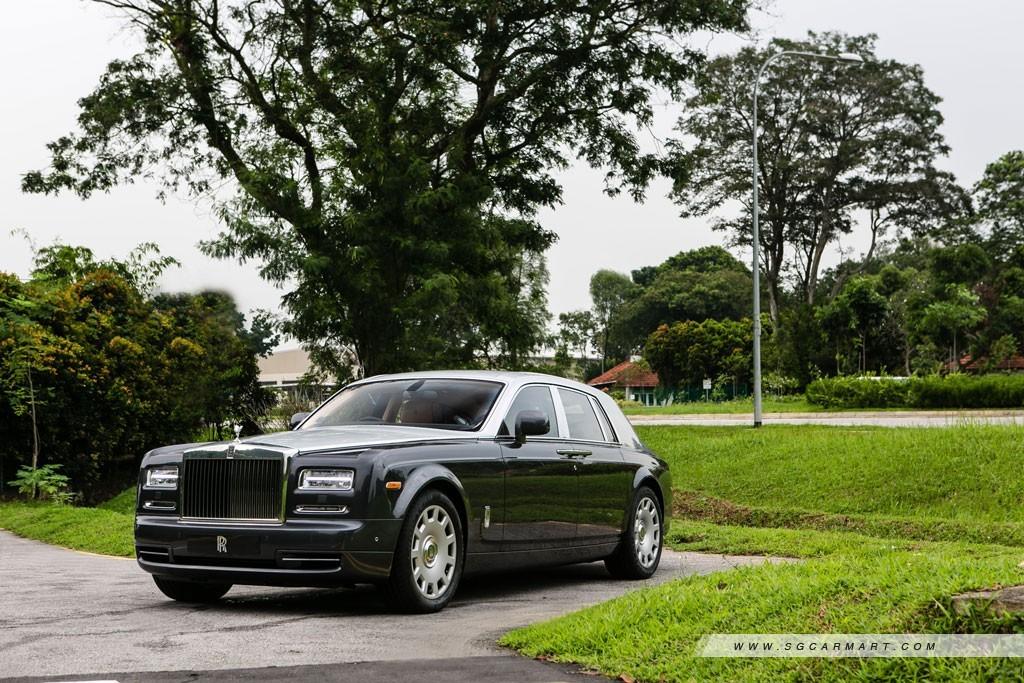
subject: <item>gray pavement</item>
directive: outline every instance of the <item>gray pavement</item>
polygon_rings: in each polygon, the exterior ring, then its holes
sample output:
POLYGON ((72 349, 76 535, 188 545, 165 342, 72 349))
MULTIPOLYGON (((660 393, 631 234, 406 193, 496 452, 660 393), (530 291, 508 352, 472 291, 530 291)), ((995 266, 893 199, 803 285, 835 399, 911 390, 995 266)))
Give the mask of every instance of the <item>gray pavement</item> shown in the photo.
MULTIPOLYGON (((947 427, 966 423, 1024 425, 1024 410, 973 410, 969 411, 855 411, 808 413, 764 413, 763 424, 855 426, 907 427, 947 427)), ((628 415, 633 425, 747 426, 752 424, 752 414, 684 414, 680 415, 628 415)))
POLYGON ((570 612, 641 587, 692 574, 700 574, 767 561, 763 558, 666 552, 656 578, 644 583, 613 581, 600 563, 467 579, 453 604, 439 614, 422 617, 389 613, 374 588, 325 590, 235 587, 219 605, 189 606, 166 600, 133 561, 81 553, 19 538, 0 530, 0 677, 42 677, 47 680, 115 679, 120 680, 277 680, 346 680, 420 680, 430 671, 441 673, 444 680, 479 680, 484 669, 489 681, 568 680, 577 676, 568 669, 518 657, 496 646, 496 640, 507 630, 570 612), (144 672, 178 672, 148 675, 144 672))

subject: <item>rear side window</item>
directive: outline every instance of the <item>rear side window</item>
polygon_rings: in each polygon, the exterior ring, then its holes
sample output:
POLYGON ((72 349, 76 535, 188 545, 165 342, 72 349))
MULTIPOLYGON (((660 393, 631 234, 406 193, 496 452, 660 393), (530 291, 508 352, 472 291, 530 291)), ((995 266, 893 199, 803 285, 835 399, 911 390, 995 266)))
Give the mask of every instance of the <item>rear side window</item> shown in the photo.
POLYGON ((558 391, 564 410, 568 426, 569 433, 568 438, 573 439, 596 441, 606 441, 602 429, 588 396, 575 391, 559 388, 558 391))
POLYGON ((557 420, 554 405, 549 387, 537 385, 523 388, 517 395, 504 421, 505 433, 510 435, 515 433, 515 421, 517 414, 521 411, 540 411, 548 417, 549 429, 543 436, 557 436, 557 420))

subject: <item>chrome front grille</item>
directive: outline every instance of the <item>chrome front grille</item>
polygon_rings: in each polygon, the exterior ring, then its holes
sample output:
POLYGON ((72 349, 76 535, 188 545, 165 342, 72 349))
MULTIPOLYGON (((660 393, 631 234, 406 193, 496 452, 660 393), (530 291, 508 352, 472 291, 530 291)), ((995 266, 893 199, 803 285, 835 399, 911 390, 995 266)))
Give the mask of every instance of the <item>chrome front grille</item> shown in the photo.
POLYGON ((280 521, 282 513, 282 497, 284 493, 282 457, 248 457, 231 459, 203 457, 191 457, 186 453, 183 463, 183 475, 180 483, 181 505, 181 516, 185 518, 254 521, 280 521))

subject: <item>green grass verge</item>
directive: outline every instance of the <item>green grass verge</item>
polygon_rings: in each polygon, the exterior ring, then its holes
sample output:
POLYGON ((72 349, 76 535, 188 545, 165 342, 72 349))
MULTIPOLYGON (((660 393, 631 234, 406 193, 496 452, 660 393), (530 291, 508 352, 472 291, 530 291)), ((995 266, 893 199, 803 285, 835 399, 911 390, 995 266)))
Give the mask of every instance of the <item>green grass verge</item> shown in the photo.
POLYGON ((826 513, 803 510, 781 509, 747 506, 694 492, 676 491, 673 504, 675 514, 686 519, 706 521, 721 524, 774 528, 805 529, 827 531, 853 531, 873 537, 913 539, 935 541, 957 541, 1015 546, 1024 546, 1024 523, 998 523, 921 517, 826 513))
POLYGON ((667 540, 676 549, 733 554, 776 555, 802 559, 796 564, 759 566, 675 581, 508 634, 502 642, 529 654, 579 664, 613 676, 624 674, 643 681, 880 680, 1024 680, 1024 665, 1019 660, 945 659, 707 659, 694 656, 699 639, 710 633, 877 633, 1024 632, 1024 620, 953 616, 949 598, 965 590, 1024 583, 1024 479, 1020 475, 1024 452, 1024 427, 966 425, 945 429, 907 429, 776 426, 755 430, 731 427, 639 427, 643 440, 673 465, 677 517, 667 540))
MULTIPOLYGON (((752 399, 738 399, 729 401, 713 402, 707 402, 699 401, 673 404, 668 406, 638 407, 633 406, 625 408, 624 412, 629 415, 666 415, 689 414, 733 414, 752 413, 753 409, 752 399)), ((762 406, 764 412, 769 413, 777 412, 781 413, 802 412, 826 412, 823 407, 809 403, 803 396, 796 397, 764 398, 762 406)))
POLYGON ((844 515, 876 515, 890 518, 944 520, 968 524, 1024 524, 1024 478, 1020 475, 1024 458, 1024 427, 1014 426, 966 424, 948 428, 890 428, 777 425, 754 429, 732 427, 654 426, 637 428, 642 441, 671 464, 675 489, 695 492, 746 506, 769 509, 808 511, 844 515))
MULTIPOLYGON (((501 642, 526 654, 575 663, 611 676, 627 675, 643 681, 881 680, 1021 680, 1024 668, 1015 660, 919 659, 911 660, 713 659, 694 656, 700 638, 711 633, 866 633, 951 632, 977 630, 980 622, 962 623, 949 615, 949 596, 969 589, 1024 581, 1024 571, 1017 566, 1024 552, 1003 546, 890 541, 849 533, 725 527, 684 521, 676 524, 671 535, 672 545, 684 549, 750 554, 770 553, 809 558, 794 564, 756 566, 669 582, 554 620, 508 633, 501 642)), ((1000 620, 990 631, 1024 630, 1024 622, 1000 620)))
POLYGON ((98 508, 126 514, 133 515, 135 511, 137 490, 134 486, 126 489, 116 496, 98 505, 98 508))
POLYGON ((133 532, 133 515, 105 509, 54 505, 49 503, 29 503, 7 502, 0 504, 0 527, 20 536, 78 550, 110 555, 130 557, 134 555, 133 532))

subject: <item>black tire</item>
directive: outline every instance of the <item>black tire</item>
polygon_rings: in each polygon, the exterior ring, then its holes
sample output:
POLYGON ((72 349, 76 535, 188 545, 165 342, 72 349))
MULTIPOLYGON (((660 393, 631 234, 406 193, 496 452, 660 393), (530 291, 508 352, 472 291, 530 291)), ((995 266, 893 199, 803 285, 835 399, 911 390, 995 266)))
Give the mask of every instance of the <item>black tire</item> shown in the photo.
POLYGON ((462 524, 457 509, 448 496, 437 490, 428 490, 419 496, 407 510, 399 537, 389 580, 384 587, 390 603, 397 610, 410 613, 429 613, 441 610, 450 602, 458 587, 462 574, 465 558, 465 548, 462 524), (431 556, 431 547, 436 548, 431 556))
POLYGON ((175 580, 157 576, 152 576, 155 584, 163 594, 172 599, 179 602, 203 604, 215 602, 225 595, 231 588, 232 584, 198 582, 175 580))
POLYGON ((664 543, 664 515, 658 495, 649 487, 643 485, 635 493, 628 510, 627 529, 614 553, 605 560, 605 566, 614 578, 628 580, 641 580, 650 578, 657 571, 664 543), (638 517, 647 523, 642 524, 638 522, 638 517), (652 511, 657 514, 652 521, 652 511))

